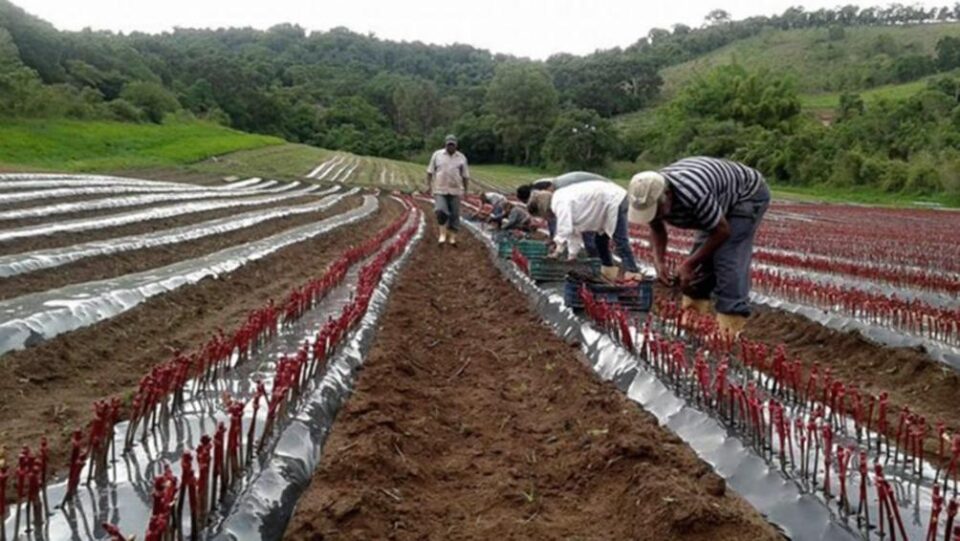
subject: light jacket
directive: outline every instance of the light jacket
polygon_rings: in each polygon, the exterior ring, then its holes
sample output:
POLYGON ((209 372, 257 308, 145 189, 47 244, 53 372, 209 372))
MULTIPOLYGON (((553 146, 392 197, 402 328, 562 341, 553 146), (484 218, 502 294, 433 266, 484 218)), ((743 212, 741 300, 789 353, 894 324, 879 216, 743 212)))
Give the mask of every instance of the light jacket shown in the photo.
POLYGON ((564 245, 567 247, 570 257, 575 257, 583 248, 582 234, 586 232, 605 233, 612 237, 616 227, 620 205, 627 194, 626 190, 617 185, 607 181, 586 181, 570 185, 553 193, 551 203, 551 210, 556 219, 556 230, 553 241, 560 247, 564 245))

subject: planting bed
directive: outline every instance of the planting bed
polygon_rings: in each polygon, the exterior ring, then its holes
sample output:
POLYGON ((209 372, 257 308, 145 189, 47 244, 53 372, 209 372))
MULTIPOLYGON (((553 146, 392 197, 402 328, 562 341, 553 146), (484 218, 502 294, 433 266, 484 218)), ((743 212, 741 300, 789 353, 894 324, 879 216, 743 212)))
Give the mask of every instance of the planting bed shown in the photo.
POLYGON ((286 534, 290 539, 477 538, 775 539, 777 534, 677 438, 611 388, 595 379, 573 349, 542 325, 523 299, 487 262, 486 250, 469 238, 455 251, 443 251, 431 242, 424 243, 395 287, 375 344, 352 397, 334 425, 321 465, 286 534))
MULTIPOLYGON (((294 227, 302 226, 340 214, 361 204, 362 196, 354 195, 345 198, 327 209, 270 220, 249 227, 226 233, 207 236, 192 241, 167 244, 161 246, 87 258, 68 264, 9 277, 0 281, 0 299, 7 299, 19 295, 62 287, 70 284, 104 279, 160 267, 273 235, 294 227)), ((0 262, 8 259, 0 256, 0 262)))
POLYGON ((206 340, 219 329, 233 328, 243 322, 250 311, 273 299, 280 300, 291 290, 322 272, 323 267, 353 245, 369 237, 399 216, 401 206, 385 199, 374 215, 354 225, 289 246, 216 279, 206 279, 158 297, 110 319, 57 337, 22 351, 8 353, 0 357, 0 396, 11 398, 0 403, 0 433, 9 452, 23 445, 36 446, 41 436, 50 438, 51 468, 61 472, 66 462, 69 433, 92 419, 91 403, 104 397, 127 395, 150 367, 169 359, 174 352, 195 347, 206 340))
MULTIPOLYGON (((523 257, 497 258, 488 237, 464 235, 458 248, 436 246, 434 225, 424 233, 424 215, 408 198, 255 179, 228 184, 207 178, 176 186, 114 177, 0 177, 0 235, 0 350, 26 348, 0 355, 0 541, 28 529, 35 539, 273 539, 488 538, 777 539, 785 532, 795 539, 951 539, 960 506, 960 366, 951 355, 960 345, 960 274, 954 237, 960 221, 957 214, 775 203, 758 238, 754 279, 759 305, 746 333, 738 341, 722 340, 712 319, 680 312, 674 292, 657 287, 654 312, 648 317, 599 300, 584 288, 572 294, 584 311, 579 316, 564 306, 558 285, 531 281, 523 257), (55 206, 65 199, 36 192, 74 190, 79 206, 55 206), (179 208, 159 219, 143 210, 179 208), (98 219, 126 215, 116 227, 98 219), (218 199, 228 205, 196 207, 218 199), (891 346, 923 343, 927 349, 891 346)), ((334 152, 305 175, 313 181, 362 185, 419 183, 419 166, 334 152)), ((675 231, 672 262, 693 242, 690 233, 675 231)), ((650 256, 643 238, 634 243, 642 259, 650 256)))

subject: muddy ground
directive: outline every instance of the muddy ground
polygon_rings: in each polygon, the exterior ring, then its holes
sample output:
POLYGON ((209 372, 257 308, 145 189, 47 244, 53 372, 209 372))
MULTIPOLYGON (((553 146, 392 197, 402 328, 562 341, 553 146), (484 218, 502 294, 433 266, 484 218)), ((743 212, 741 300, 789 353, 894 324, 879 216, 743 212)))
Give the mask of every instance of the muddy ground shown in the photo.
POLYGON ((599 381, 579 356, 578 350, 555 337, 489 262, 484 248, 470 237, 459 248, 437 247, 431 235, 425 239, 394 289, 374 347, 354 393, 335 423, 321 464, 288 529, 287 539, 696 539, 700 540, 775 539, 779 536, 750 506, 726 488, 723 481, 692 450, 609 384, 599 381))
POLYGON ((320 221, 359 206, 363 196, 357 195, 345 199, 325 211, 299 214, 271 220, 246 228, 223 234, 214 235, 188 242, 167 245, 144 250, 137 250, 104 256, 89 258, 70 264, 0 280, 0 299, 53 289, 67 285, 115 277, 156 268, 211 253, 234 246, 264 238, 292 228, 320 221))
POLYGON ((364 221, 286 248, 219 278, 209 278, 158 297, 114 318, 61 336, 25 350, 4 355, 0 365, 0 448, 6 446, 8 461, 21 445, 37 446, 42 434, 51 439, 52 466, 60 470, 65 467, 69 433, 90 421, 93 401, 112 396, 126 397, 154 364, 168 360, 175 351, 199 347, 220 328, 231 330, 244 321, 249 311, 261 307, 271 299, 281 300, 289 291, 322 274, 326 266, 350 247, 365 240, 400 216, 403 208, 393 200, 383 198, 378 213, 364 221))

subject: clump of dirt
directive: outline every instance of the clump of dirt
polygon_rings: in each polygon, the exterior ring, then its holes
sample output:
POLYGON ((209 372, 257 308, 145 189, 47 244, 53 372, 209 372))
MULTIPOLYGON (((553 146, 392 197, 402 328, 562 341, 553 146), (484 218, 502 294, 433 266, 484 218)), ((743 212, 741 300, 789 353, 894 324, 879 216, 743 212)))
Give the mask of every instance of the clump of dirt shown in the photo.
POLYGON ((376 214, 358 223, 282 249, 261 260, 252 262, 229 274, 204 280, 157 297, 118 316, 89 327, 65 334, 25 350, 5 354, 0 361, 0 441, 11 454, 24 445, 37 446, 43 434, 50 439, 52 468, 59 469, 66 467, 70 433, 90 422, 93 401, 112 396, 127 397, 153 365, 169 360, 175 351, 186 351, 200 346, 219 329, 231 330, 244 321, 249 311, 263 306, 271 298, 279 301, 292 289, 321 274, 327 265, 349 248, 366 240, 400 216, 403 207, 384 197, 376 214))
POLYGON ((336 421, 324 452, 325 456, 288 529, 287 539, 779 539, 779 535, 677 437, 658 425, 654 417, 638 408, 611 385, 598 380, 579 356, 578 349, 557 338, 526 305, 526 301, 490 266, 483 246, 468 238, 458 248, 438 247, 428 235, 395 287, 378 336, 353 396, 336 421))

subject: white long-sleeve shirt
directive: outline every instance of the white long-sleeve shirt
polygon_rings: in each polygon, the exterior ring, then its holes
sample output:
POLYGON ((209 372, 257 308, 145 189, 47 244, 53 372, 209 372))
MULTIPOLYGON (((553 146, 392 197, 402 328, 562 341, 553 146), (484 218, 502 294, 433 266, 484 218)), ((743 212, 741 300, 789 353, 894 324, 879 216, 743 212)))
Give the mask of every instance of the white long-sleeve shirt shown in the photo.
POLYGON ((582 234, 586 232, 605 233, 612 236, 616 227, 620 205, 627 194, 626 190, 608 181, 585 181, 568 186, 553 193, 551 203, 551 209, 556 219, 556 231, 553 239, 559 248, 566 244, 570 258, 575 257, 583 248, 582 234))

